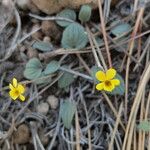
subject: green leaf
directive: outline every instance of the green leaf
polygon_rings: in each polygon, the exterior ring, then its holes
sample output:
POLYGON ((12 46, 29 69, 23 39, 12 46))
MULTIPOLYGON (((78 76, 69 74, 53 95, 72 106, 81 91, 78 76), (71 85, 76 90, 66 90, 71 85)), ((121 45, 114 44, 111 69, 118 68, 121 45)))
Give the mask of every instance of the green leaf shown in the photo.
POLYGON ((92 10, 90 6, 88 5, 83 5, 80 10, 79 15, 79 19, 82 23, 85 22, 89 21, 91 16, 91 10, 92 10))
POLYGON ((61 118, 65 127, 68 129, 72 128, 71 127, 72 121, 76 110, 76 106, 74 102, 67 100, 65 102, 61 104, 60 108, 60 112, 61 118))
POLYGON ((32 47, 41 51, 46 52, 53 50, 53 48, 52 44, 48 42, 44 42, 40 41, 41 42, 37 41, 33 44, 33 46, 32 47))
POLYGON ((70 25, 64 30, 62 39, 61 43, 62 43, 63 48, 81 49, 85 47, 88 41, 87 35, 83 27, 83 26, 80 25, 76 23, 73 23, 70 25))
POLYGON ((121 24, 115 27, 111 30, 111 33, 118 37, 122 35, 123 34, 127 33, 127 32, 131 31, 132 28, 129 24, 125 23, 123 24, 121 24))
POLYGON ((48 64, 47 65, 44 71, 45 76, 46 75, 56 72, 59 68, 60 67, 60 63, 57 61, 52 61, 48 64))
MULTIPOLYGON (((57 17, 61 17, 73 20, 74 22, 76 19, 76 14, 74 10, 68 9, 66 9, 57 14, 57 17)), ((56 21, 56 23, 62 27, 66 27, 71 24, 71 22, 65 21, 56 21)))
POLYGON ((67 93, 69 93, 70 89, 68 85, 67 87, 64 88, 64 91, 67 93))
POLYGON ((95 75, 97 74, 95 73, 101 70, 98 66, 92 66, 91 71, 91 75, 92 77, 96 83, 100 83, 99 82, 96 78, 95 75))
POLYGON ((42 65, 40 61, 38 60, 40 59, 34 58, 31 59, 27 62, 26 67, 24 71, 24 76, 28 79, 34 79, 40 77, 42 73, 42 65))
POLYGON ((64 73, 58 81, 58 87, 61 88, 65 88, 69 86, 70 84, 74 82, 74 78, 73 74, 67 73, 69 72, 64 72, 64 73))
POLYGON ((40 76, 41 77, 36 78, 35 83, 38 84, 50 83, 51 81, 51 77, 46 78, 47 76, 42 72, 40 76))
POLYGON ((123 78, 117 73, 115 77, 115 79, 119 79, 120 81, 120 85, 115 87, 115 88, 112 92, 108 92, 109 94, 114 95, 118 94, 119 95, 123 95, 125 91, 125 86, 123 78))
POLYGON ((148 121, 143 121, 138 125, 138 129, 140 129, 146 132, 149 132, 150 130, 150 122, 148 121))

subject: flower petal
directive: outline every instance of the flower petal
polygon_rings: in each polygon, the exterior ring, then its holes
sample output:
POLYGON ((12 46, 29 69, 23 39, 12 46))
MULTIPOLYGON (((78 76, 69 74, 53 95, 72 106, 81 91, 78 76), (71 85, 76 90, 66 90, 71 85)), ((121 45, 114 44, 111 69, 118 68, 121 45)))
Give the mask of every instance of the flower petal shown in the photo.
POLYGON ((117 86, 120 85, 120 80, 116 79, 114 79, 110 81, 113 85, 117 86))
POLYGON ((104 83, 100 83, 96 85, 96 89, 99 90, 103 90, 104 86, 104 83))
POLYGON ((14 100, 16 100, 17 99, 19 95, 17 94, 16 94, 15 90, 11 90, 9 93, 10 97, 14 100))
POLYGON ((98 80, 101 81, 105 81, 106 80, 106 76, 104 72, 103 71, 99 71, 95 73, 97 74, 95 75, 98 80))
POLYGON ((13 78, 13 86, 16 87, 17 87, 17 86, 18 82, 17 84, 17 79, 15 78, 13 78))
POLYGON ((116 74, 116 70, 111 68, 112 69, 107 70, 106 75, 107 80, 110 80, 114 78, 116 74))
POLYGON ((21 95, 19 97, 21 101, 25 101, 25 96, 21 95))
POLYGON ((18 83, 17 89, 19 92, 19 93, 23 94, 25 91, 25 89, 23 85, 19 84, 18 83))
POLYGON ((9 88, 12 90, 14 90, 14 88, 12 84, 9 84, 9 88))
POLYGON ((116 87, 112 84, 109 85, 109 86, 106 84, 104 84, 104 90, 108 92, 110 92, 116 87))

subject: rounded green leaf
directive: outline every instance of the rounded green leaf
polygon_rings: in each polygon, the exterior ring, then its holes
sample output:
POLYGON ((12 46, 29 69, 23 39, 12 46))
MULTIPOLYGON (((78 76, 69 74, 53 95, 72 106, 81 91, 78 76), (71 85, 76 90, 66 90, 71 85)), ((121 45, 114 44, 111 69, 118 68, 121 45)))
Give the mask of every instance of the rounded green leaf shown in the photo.
POLYGON ((80 10, 79 15, 79 19, 82 23, 85 22, 89 21, 90 20, 92 8, 88 5, 83 5, 80 10))
POLYGON ((48 42, 36 41, 33 45, 32 47, 41 51, 46 52, 53 50, 53 48, 52 44, 48 42))
MULTIPOLYGON (((76 19, 76 14, 74 10, 69 9, 65 9, 56 15, 58 16, 56 17, 61 17, 75 21, 76 19)), ((71 24, 71 22, 65 21, 56 21, 57 24, 63 27, 66 27, 71 24)))
POLYGON ((118 37, 122 35, 123 34, 127 33, 127 32, 131 31, 132 28, 129 24, 125 23, 123 24, 121 24, 115 27, 111 30, 111 33, 118 37))
POLYGON ((48 77, 42 72, 40 76, 37 78, 36 77, 35 83, 38 84, 42 84, 51 82, 51 77, 48 77), (47 77, 47 78, 46 79, 46 77, 47 77))
POLYGON ((148 121, 143 121, 138 125, 138 129, 140 129, 146 132, 149 132, 150 130, 150 122, 148 121))
POLYGON ((44 71, 44 73, 45 75, 50 74, 55 72, 59 69, 60 65, 61 64, 57 61, 52 61, 48 64, 47 65, 44 71))
POLYGON ((62 39, 61 43, 62 43, 63 48, 81 49, 85 47, 88 41, 87 35, 83 27, 83 26, 80 25, 76 23, 73 23, 71 24, 64 30, 62 39))
POLYGON ((60 112, 61 118, 65 127, 68 129, 72 128, 71 127, 72 121, 76 110, 76 106, 74 102, 67 100, 63 102, 60 107, 60 112))
POLYGON ((33 58, 29 60, 26 65, 24 72, 24 76, 28 79, 34 79, 40 77, 40 76, 42 72, 42 65, 40 61, 38 60, 40 59, 34 58, 33 58))
POLYGON ((61 88, 65 88, 69 86, 70 84, 74 82, 74 78, 73 74, 67 73, 69 72, 64 72, 64 73, 58 81, 58 87, 61 88))

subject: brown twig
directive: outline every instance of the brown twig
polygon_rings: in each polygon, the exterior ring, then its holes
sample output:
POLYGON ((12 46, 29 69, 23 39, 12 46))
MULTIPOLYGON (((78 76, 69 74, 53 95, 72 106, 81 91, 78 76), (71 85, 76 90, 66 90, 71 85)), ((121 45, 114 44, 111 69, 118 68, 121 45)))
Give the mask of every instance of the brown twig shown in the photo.
MULTIPOLYGON (((109 106, 113 112, 116 118, 117 118, 118 113, 114 106, 113 105, 109 98, 106 94, 107 93, 103 92, 102 93, 106 100, 109 106)), ((119 122, 124 131, 125 131, 125 127, 120 119, 119 122)))
POLYGON ((100 62, 95 49, 91 36, 91 33, 89 28, 87 27, 89 26, 86 26, 86 30, 88 35, 89 40, 92 50, 96 63, 98 67, 102 68, 103 71, 103 68, 100 62))
POLYGON ((112 68, 111 54, 110 53, 107 39, 107 35, 106 31, 105 26, 103 15, 102 8, 101 0, 98 0, 99 11, 101 24, 102 31, 104 39, 105 45, 106 50, 109 64, 109 67, 112 68))
POLYGON ((79 122, 78 113, 76 109, 75 118, 76 132, 76 150, 80 150, 80 133, 79 122))
POLYGON ((127 150, 131 149, 132 138, 135 124, 137 112, 138 112, 140 101, 141 103, 142 95, 143 91, 144 91, 147 84, 150 78, 149 73, 150 75, 150 62, 143 72, 143 74, 138 86, 138 87, 132 108, 129 116, 128 123, 127 125, 124 139, 123 144, 122 150, 127 150))
MULTIPOLYGON (((128 82, 129 74, 130 64, 131 60, 129 56, 127 60, 126 70, 125 85, 125 117, 127 122, 127 118, 128 104, 128 82)), ((134 29, 132 33, 131 37, 135 37, 137 33, 139 26, 139 24, 144 12, 144 8, 141 8, 138 14, 138 15, 135 25, 134 29)), ((134 46, 134 42, 135 42, 133 38, 129 44, 129 55, 132 55, 133 50, 134 46)))
POLYGON ((111 139, 109 146, 109 150, 113 150, 114 149, 113 146, 114 141, 116 132, 117 132, 117 127, 118 129, 119 122, 121 115, 121 113, 123 109, 123 103, 121 103, 117 117, 115 125, 114 124, 114 129, 112 134, 111 139))
POLYGON ((90 75, 91 75, 91 71, 87 64, 86 63, 83 59, 80 54, 76 53, 78 54, 76 54, 80 61, 82 63, 86 70, 89 74, 90 75))

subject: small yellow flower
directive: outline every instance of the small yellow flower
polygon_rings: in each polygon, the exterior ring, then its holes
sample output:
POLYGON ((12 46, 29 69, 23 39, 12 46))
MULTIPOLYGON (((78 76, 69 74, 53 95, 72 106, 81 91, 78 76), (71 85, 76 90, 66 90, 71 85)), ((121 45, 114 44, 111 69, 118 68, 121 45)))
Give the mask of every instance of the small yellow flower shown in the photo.
POLYGON ((102 71, 98 71, 96 74, 96 78, 102 83, 97 84, 96 87, 97 90, 104 90, 110 92, 112 92, 115 88, 116 86, 120 85, 120 81, 118 79, 114 79, 114 78, 116 75, 116 70, 111 68, 112 69, 107 70, 106 73, 102 71))
POLYGON ((12 99, 15 100, 18 98, 22 101, 25 101, 25 97, 23 95, 25 91, 25 87, 21 84, 18 83, 16 78, 13 78, 12 83, 13 84, 9 84, 10 91, 9 94, 12 99))

